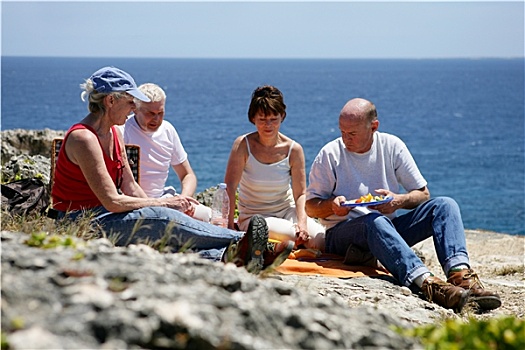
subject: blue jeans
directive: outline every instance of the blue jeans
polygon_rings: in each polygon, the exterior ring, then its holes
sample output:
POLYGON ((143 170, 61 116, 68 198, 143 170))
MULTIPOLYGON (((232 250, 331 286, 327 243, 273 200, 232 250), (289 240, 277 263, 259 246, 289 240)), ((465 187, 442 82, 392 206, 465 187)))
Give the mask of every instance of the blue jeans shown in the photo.
MULTIPOLYGON (((147 242, 155 242, 164 238, 167 244, 176 251, 183 247, 198 251, 201 257, 213 260, 220 261, 225 251, 230 244, 238 241, 245 233, 220 227, 194 219, 183 213, 173 209, 161 207, 147 207, 123 213, 112 213, 100 207, 92 210, 95 214, 92 223, 103 229, 107 236, 116 238, 116 245, 124 246, 132 243, 147 242)), ((67 213, 67 219, 75 220, 82 212, 76 211, 67 213)), ((65 217, 66 213, 59 212, 59 219, 65 217)))
POLYGON ((391 220, 387 217, 377 213, 371 213, 357 218, 344 221, 329 229, 326 233, 326 252, 339 255, 346 256, 347 249, 353 244, 362 250, 371 252, 399 282, 406 286, 410 286, 416 278, 429 271, 427 268, 410 247, 432 236, 437 256, 445 274, 453 267, 462 264, 469 266, 469 260, 466 245, 464 230, 459 207, 453 199, 446 197, 438 197, 421 204, 416 208, 391 220))

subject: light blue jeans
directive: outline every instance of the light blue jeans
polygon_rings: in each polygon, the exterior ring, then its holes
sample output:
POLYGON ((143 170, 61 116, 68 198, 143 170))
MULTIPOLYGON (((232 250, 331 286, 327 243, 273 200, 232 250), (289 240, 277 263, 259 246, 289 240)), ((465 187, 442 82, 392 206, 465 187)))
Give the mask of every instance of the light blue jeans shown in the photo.
MULTIPOLYGON (((213 260, 220 261, 225 251, 230 244, 238 241, 245 233, 220 227, 194 219, 180 211, 163 207, 147 207, 127 212, 119 213, 108 212, 104 207, 92 209, 95 215, 91 223, 103 229, 108 237, 116 237, 116 245, 123 246, 133 243, 149 241, 154 242, 165 238, 167 244, 175 251, 183 247, 197 251, 201 257, 213 260)), ((67 218, 73 220, 77 218, 82 212, 76 211, 67 213, 67 218)), ((66 213, 59 212, 58 219, 64 218, 66 213)))
POLYGON ((462 264, 469 266, 469 260, 467 251, 463 224, 458 204, 453 199, 446 197, 438 197, 421 204, 416 208, 391 220, 387 217, 377 213, 371 213, 357 218, 344 221, 331 228, 326 233, 326 252, 339 255, 346 256, 347 249, 352 244, 364 251, 370 251, 399 282, 406 286, 410 286, 416 278, 429 271, 428 269, 410 247, 432 236, 437 256, 445 274, 453 267, 462 264))

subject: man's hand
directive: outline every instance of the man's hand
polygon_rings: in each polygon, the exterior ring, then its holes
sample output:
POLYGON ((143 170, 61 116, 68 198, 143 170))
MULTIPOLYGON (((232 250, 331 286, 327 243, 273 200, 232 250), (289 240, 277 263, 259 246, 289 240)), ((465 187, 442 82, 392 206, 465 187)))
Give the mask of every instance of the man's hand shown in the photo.
POLYGON ((346 201, 346 197, 342 196, 338 196, 333 199, 332 204, 332 210, 334 214, 340 216, 344 216, 348 214, 348 212, 353 208, 348 207, 344 207, 340 204, 346 201))
POLYGON ((412 209, 416 207, 422 203, 430 198, 430 194, 426 186, 422 188, 414 190, 404 194, 397 194, 385 189, 379 189, 375 190, 376 193, 385 196, 389 196, 393 197, 393 200, 387 203, 382 204, 374 206, 371 206, 368 208, 376 210, 383 214, 387 215, 393 213, 399 209, 412 209))
POLYGON ((392 201, 385 203, 377 205, 373 205, 369 206, 369 209, 376 210, 382 214, 386 215, 394 213, 397 209, 401 208, 402 203, 403 203, 402 199, 402 195, 396 194, 392 192, 385 189, 379 189, 374 192, 385 197, 393 197, 392 201))

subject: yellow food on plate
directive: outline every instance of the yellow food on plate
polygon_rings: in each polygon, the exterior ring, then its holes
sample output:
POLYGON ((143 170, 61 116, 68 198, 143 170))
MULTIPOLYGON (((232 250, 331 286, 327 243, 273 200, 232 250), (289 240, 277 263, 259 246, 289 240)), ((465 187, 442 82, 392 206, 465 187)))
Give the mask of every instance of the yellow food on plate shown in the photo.
POLYGON ((354 202, 357 203, 361 203, 376 202, 381 201, 385 199, 385 197, 381 195, 379 196, 374 196, 370 193, 369 193, 366 195, 361 197, 354 202))
POLYGON ((322 255, 321 251, 314 249, 297 249, 299 250, 295 250, 290 254, 289 259, 294 259, 307 257, 308 258, 316 258, 322 255))

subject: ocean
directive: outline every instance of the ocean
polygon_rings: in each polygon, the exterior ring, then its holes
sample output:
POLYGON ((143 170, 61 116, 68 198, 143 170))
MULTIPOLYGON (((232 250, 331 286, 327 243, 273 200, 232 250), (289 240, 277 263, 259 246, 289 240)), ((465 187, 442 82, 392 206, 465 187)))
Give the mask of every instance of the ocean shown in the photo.
MULTIPOLYGON (((189 159, 199 181, 197 192, 222 182, 231 144, 237 136, 255 130, 246 117, 252 91, 258 86, 265 84, 275 85, 283 92, 287 106, 287 116, 280 131, 302 144, 305 153, 307 173, 316 154, 323 145, 339 136, 338 113, 347 100, 356 97, 369 99, 376 104, 380 122, 379 130, 397 135, 407 144, 425 178, 432 196, 451 196, 459 203, 466 228, 490 230, 504 233, 525 235, 524 102, 524 59, 422 59, 416 60, 268 59, 168 59, 1 57, 1 130, 21 128, 65 130, 87 114, 87 105, 81 101, 79 85, 101 66, 112 65, 130 72, 138 83, 153 82, 164 88, 167 94, 166 119, 174 124, 189 155, 189 159)), ((169 179, 170 184, 179 187, 177 176, 172 172, 169 179)))

